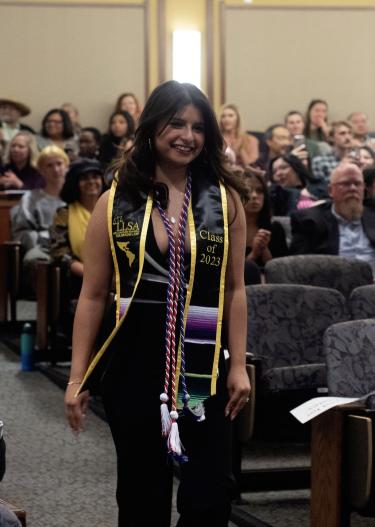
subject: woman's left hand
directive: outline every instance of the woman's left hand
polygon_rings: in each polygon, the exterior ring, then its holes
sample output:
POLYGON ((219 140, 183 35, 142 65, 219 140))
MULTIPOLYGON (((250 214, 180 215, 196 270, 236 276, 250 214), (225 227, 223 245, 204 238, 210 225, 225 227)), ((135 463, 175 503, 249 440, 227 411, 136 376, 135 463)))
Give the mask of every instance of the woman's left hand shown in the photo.
POLYGON ((227 380, 227 387, 229 396, 229 400, 226 406, 225 411, 226 418, 228 415, 232 421, 248 401, 251 388, 249 378, 246 371, 245 365, 241 366, 233 366, 230 368, 227 380))
POLYGON ((12 187, 18 189, 24 188, 23 187, 23 183, 21 179, 17 177, 17 176, 13 171, 9 170, 8 170, 6 171, 5 171, 3 176, 1 176, 0 181, 3 186, 7 189, 12 187))

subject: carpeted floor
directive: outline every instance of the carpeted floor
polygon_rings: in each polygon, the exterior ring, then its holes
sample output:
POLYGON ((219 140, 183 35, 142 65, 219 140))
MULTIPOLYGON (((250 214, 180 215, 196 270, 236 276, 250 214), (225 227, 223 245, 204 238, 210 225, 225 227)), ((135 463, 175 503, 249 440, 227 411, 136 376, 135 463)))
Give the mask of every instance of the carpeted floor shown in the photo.
MULTIPOLYGON (((63 390, 39 371, 29 372, 20 372, 19 357, 0 341, 0 417, 4 422, 4 434, 7 444, 7 471, 0 485, 0 497, 18 505, 27 511, 27 527, 115 527, 117 515, 115 496, 116 473, 114 448, 106 423, 91 411, 89 412, 86 432, 78 437, 73 436, 65 421, 63 405, 63 390)), ((309 490, 292 490, 294 491, 254 492, 243 494, 244 503, 235 509, 244 515, 237 525, 252 527, 309 527, 309 490)), ((309 448, 307 444, 277 444, 257 442, 250 442, 243 459, 243 469, 255 469, 277 467, 305 467, 309 465, 309 448)), ((375 521, 352 514, 351 527, 374 527, 375 521)), ((24 320, 33 320, 34 304, 22 304, 18 316, 24 320)), ((177 522, 177 514, 174 506, 172 525, 177 522)), ((147 506, 147 487, 145 483, 145 506, 147 506)))
POLYGON ((4 435, 7 446, 7 469, 3 480, 0 484, 0 497, 27 510, 27 527, 69 527, 73 526, 88 527, 112 527, 116 525, 115 480, 116 469, 114 451, 108 429, 105 423, 93 414, 88 416, 87 431, 76 438, 67 427, 64 416, 63 401, 63 391, 51 383, 45 376, 38 372, 20 372, 17 357, 1 345, 0 350, 0 415, 4 423, 4 435))

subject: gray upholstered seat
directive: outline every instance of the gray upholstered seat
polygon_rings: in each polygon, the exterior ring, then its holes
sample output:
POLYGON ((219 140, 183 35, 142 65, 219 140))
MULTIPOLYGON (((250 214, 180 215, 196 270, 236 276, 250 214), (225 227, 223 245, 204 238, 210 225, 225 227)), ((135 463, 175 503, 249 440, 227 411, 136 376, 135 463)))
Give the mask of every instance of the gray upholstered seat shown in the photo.
POLYGON ((371 267, 368 263, 360 260, 352 259, 347 259, 339 256, 329 255, 295 255, 272 259, 265 265, 265 279, 267 283, 288 283, 301 284, 338 289, 347 299, 352 290, 357 287, 373 283, 373 275, 371 267))
POLYGON ((348 302, 350 314, 352 319, 358 319, 375 318, 375 284, 371 284, 373 285, 368 285, 359 287, 354 289, 351 294, 348 302))
POLYGON ((363 396, 375 390, 375 319, 362 319, 335 324, 328 328, 324 336, 324 350, 327 366, 327 384, 330 395, 352 397, 363 396))
POLYGON ((282 284, 247 285, 248 324, 247 351, 253 353, 255 357, 260 358, 262 366, 261 382, 267 391, 279 391, 322 387, 326 385, 325 362, 323 352, 323 335, 328 326, 336 322, 347 320, 348 316, 345 299, 341 293, 333 289, 321 288, 310 286, 282 284))
MULTIPOLYGON (((324 349, 327 366, 327 384, 330 396, 363 397, 375 390, 375 319, 359 319, 332 325, 327 329, 324 338, 324 349)), ((375 435, 374 410, 359 407, 348 410, 345 418, 342 459, 345 464, 343 471, 346 482, 342 483, 345 487, 349 504, 360 513, 369 516, 375 517, 375 486, 374 471, 375 461, 374 457, 375 435)), ((373 408, 373 395, 364 399, 373 408)))

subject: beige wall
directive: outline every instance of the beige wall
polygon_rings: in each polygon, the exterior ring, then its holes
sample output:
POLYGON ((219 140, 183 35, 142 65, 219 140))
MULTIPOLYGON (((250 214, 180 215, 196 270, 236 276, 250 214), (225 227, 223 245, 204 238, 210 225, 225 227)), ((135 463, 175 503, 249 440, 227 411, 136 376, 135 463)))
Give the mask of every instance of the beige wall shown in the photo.
POLYGON ((288 110, 295 109, 304 111, 309 101, 316 97, 326 99, 329 103, 331 119, 345 118, 351 111, 360 110, 366 111, 375 130, 375 110, 374 99, 375 71, 373 67, 373 52, 375 44, 375 9, 347 8, 262 8, 250 7, 234 8, 226 7, 224 16, 225 38, 225 75, 226 101, 238 103, 246 129, 263 130, 270 124, 281 121, 288 110))
MULTIPOLYGON (((3 50, 9 48, 9 42, 13 42, 11 62, 3 53, 0 57, 2 80, 0 96, 13 95, 32 105, 34 111, 30 118, 31 123, 38 128, 42 114, 47 108, 69 99, 80 106, 84 124, 97 124, 102 128, 106 126, 106 118, 118 93, 124 89, 134 91, 143 99, 160 81, 159 61, 161 48, 168 78, 171 72, 171 36, 174 28, 194 28, 202 31, 202 66, 203 90, 207 91, 207 79, 211 81, 213 103, 217 110, 223 99, 221 87, 225 86, 228 98, 238 101, 245 114, 245 121, 248 127, 263 127, 270 121, 279 120, 292 103, 303 110, 310 95, 309 87, 317 95, 325 96, 330 101, 332 117, 346 115, 346 99, 336 103, 337 77, 333 78, 330 62, 341 46, 332 45, 336 37, 341 40, 341 18, 346 16, 342 6, 356 7, 363 18, 355 32, 347 17, 345 24, 348 32, 342 45, 345 49, 342 55, 345 69, 350 69, 360 59, 360 67, 354 66, 358 81, 354 87, 358 91, 360 86, 366 108, 371 115, 370 101, 373 79, 368 80, 372 62, 371 53, 373 42, 368 30, 372 22, 372 12, 358 10, 358 6, 375 6, 375 0, 262 0, 254 0, 250 7, 239 0, 0 0, 0 43, 3 50), (273 26, 271 11, 264 10, 261 24, 254 24, 254 16, 247 22, 247 17, 257 9, 274 5, 282 17, 286 17, 286 25, 291 24, 291 11, 284 6, 306 6, 311 4, 324 7, 332 12, 327 30, 318 21, 310 24, 310 40, 316 43, 305 50, 305 32, 298 31, 294 39, 298 44, 281 42, 274 37, 263 47, 267 28, 273 26), (299 63, 311 52, 322 59, 321 71, 325 73, 323 94, 319 86, 309 85, 313 70, 303 67, 301 71, 302 78, 290 88, 289 83, 292 66, 285 58, 291 53, 288 47, 292 48, 292 54, 299 63), (240 23, 234 22, 231 36, 224 41, 224 55, 222 51, 221 14, 223 9, 228 32, 233 24, 226 19, 236 13, 240 23), (278 102, 266 92, 275 72, 285 77, 278 91, 278 102), (206 69, 207 49, 206 44, 208 35, 212 38, 212 68, 209 73, 206 69), (208 34, 207 6, 211 6, 212 20, 212 34, 208 34), (22 15, 12 16, 19 4, 22 15), (161 35, 158 22, 162 18, 164 31, 161 35), (148 25, 145 26, 144 11, 148 12, 148 25), (88 24, 86 14, 93 13, 88 24), (327 6, 340 6, 336 11, 327 6), (259 53, 265 58, 258 62, 259 53)), ((305 19, 312 20, 309 14, 305 10, 305 19)), ((375 114, 371 120, 375 129, 375 114)))
POLYGON ((110 6, 79 3, 74 5, 57 3, 45 5, 20 2, 0 4, 0 32, 3 52, 0 56, 1 82, 1 95, 20 99, 32 107, 32 113, 25 121, 39 130, 42 117, 51 107, 58 107, 64 102, 73 102, 80 110, 82 124, 95 125, 105 131, 109 117, 118 95, 124 91, 133 91, 143 100, 146 94, 145 25, 143 5, 110 4, 110 6), (4 53, 5 46, 10 50, 8 54, 4 53))

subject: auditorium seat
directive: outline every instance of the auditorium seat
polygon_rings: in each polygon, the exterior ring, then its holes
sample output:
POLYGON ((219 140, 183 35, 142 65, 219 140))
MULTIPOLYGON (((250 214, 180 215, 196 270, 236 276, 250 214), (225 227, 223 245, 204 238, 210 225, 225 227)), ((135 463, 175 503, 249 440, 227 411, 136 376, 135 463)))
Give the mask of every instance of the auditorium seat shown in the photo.
POLYGON ((329 395, 341 397, 355 397, 363 399, 357 404, 351 405, 345 413, 345 406, 342 411, 344 418, 341 430, 342 436, 342 445, 343 481, 334 482, 335 485, 343 485, 344 491, 343 500, 348 500, 350 508, 365 516, 375 516, 375 400, 374 392, 375 388, 375 319, 360 319, 334 324, 327 329, 324 336, 324 350, 327 367, 327 384, 329 395))
POLYGON ((352 259, 347 259, 339 256, 329 255, 294 255, 271 259, 265 266, 265 279, 267 283, 301 284, 338 289, 347 299, 354 288, 364 285, 368 285, 373 283, 373 275, 371 267, 368 263, 360 260, 352 259))
POLYGON ((59 267, 45 261, 41 261, 37 263, 36 274, 36 291, 37 311, 36 334, 36 347, 40 359, 45 359, 50 358, 54 361, 53 353, 47 352, 47 350, 53 350, 56 337, 58 323, 60 315, 60 282, 61 276, 59 267))
POLYGON ((21 257, 21 246, 19 242, 13 241, 6 241, 0 245, 0 273, 1 277, 0 284, 0 322, 4 323, 10 321, 14 324, 16 321, 16 304, 20 289, 21 257), (10 313, 8 312, 10 306, 10 313))
POLYGON ((349 298, 348 302, 350 314, 352 319, 358 319, 375 318, 375 284, 357 287, 353 290, 349 298))
POLYGON ((330 394, 335 396, 352 397, 361 397, 375 390, 375 319, 358 319, 335 324, 328 328, 324 336, 324 353, 327 366, 327 386, 330 394))
POLYGON ((268 390, 274 392, 286 389, 317 388, 326 384, 322 340, 324 332, 331 324, 348 319, 346 304, 343 295, 332 289, 309 286, 282 284, 267 284, 261 285, 247 286, 248 324, 248 333, 247 350, 262 361, 262 381, 268 390))
POLYGON ((255 435, 258 428, 271 433, 290 436, 304 431, 289 414, 289 410, 326 388, 326 370, 323 352, 323 334, 331 324, 349 319, 345 299, 341 293, 333 289, 292 284, 267 284, 246 286, 248 314, 247 352, 257 360, 257 391, 255 413, 255 435))
MULTIPOLYGON (((23 527, 26 527, 26 511, 17 506, 13 504, 7 502, 1 499, 0 500, 0 506, 6 508, 4 509, 8 510, 16 516, 23 527)), ((4 524, 0 521, 0 525, 4 524)))

